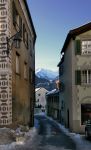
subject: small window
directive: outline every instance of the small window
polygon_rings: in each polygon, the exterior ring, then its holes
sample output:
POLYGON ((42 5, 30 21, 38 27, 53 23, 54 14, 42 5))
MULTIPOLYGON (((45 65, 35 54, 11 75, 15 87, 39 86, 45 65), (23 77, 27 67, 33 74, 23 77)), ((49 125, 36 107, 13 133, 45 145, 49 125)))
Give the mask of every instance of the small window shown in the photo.
POLYGON ((87 54, 91 54, 91 40, 83 40, 82 43, 82 54, 85 54, 83 55, 87 54))
POLYGON ((35 76, 34 72, 30 67, 29 72, 29 81, 30 83, 34 83, 34 80, 35 76))
POLYGON ((23 40, 27 49, 28 49, 28 34, 26 30, 24 23, 23 26, 23 40))
POLYGON ((59 88, 60 92, 63 92, 65 88, 64 83, 63 82, 59 82, 59 88))
POLYGON ((82 83, 85 83, 86 85, 87 81, 87 70, 83 70, 81 73, 82 77, 82 83))
POLYGON ((91 120, 91 104, 81 104, 81 124, 83 125, 89 120, 91 120))
POLYGON ((32 58, 32 43, 30 39, 29 45, 30 55, 32 58))
POLYGON ((42 95, 40 94, 39 92, 38 96, 42 95))
POLYGON ((19 16, 18 12, 16 8, 16 6, 13 0, 13 9, 12 7, 13 14, 12 12, 13 16, 13 23, 16 29, 18 28, 19 31, 19 16))
POLYGON ((84 84, 91 84, 91 70, 82 70, 81 75, 81 76, 82 81, 80 81, 84 84))
POLYGON ((16 53, 16 73, 19 74, 20 72, 20 65, 19 58, 19 54, 16 53))
POLYGON ((19 14, 14 1, 12 3, 12 12, 13 24, 16 30, 19 31, 20 29, 20 36, 22 36, 22 19, 20 15, 19 14))

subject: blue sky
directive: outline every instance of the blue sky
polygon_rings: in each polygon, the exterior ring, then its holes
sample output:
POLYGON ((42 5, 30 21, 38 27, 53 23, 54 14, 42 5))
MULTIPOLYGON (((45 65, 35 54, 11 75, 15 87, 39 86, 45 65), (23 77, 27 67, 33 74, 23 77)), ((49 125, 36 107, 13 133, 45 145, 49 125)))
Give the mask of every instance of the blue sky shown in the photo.
POLYGON ((58 69, 57 65, 60 60, 60 52, 64 43, 66 37, 69 30, 73 29, 87 23, 91 21, 91 0, 84 1, 82 0, 27 0, 30 11, 35 29, 36 31, 37 37, 35 49, 35 64, 36 68, 43 68, 47 69, 56 70, 58 69))

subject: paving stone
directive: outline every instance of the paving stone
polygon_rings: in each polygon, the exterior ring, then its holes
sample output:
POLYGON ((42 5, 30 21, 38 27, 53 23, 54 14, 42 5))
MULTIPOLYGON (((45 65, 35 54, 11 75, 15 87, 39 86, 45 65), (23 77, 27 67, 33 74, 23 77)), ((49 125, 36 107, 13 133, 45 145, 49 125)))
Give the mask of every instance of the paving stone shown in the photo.
POLYGON ((2 129, 1 127, 0 132, 0 145, 7 144, 11 143, 11 142, 15 141, 15 140, 10 129, 4 128, 2 129))

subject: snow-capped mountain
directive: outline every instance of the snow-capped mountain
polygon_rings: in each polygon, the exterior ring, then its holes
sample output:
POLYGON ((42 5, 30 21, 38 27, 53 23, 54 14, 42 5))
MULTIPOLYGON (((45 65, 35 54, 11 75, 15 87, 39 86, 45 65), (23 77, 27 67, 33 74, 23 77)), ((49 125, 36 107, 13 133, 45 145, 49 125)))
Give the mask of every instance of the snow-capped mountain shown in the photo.
POLYGON ((35 72, 36 76, 40 78, 44 78, 50 80, 54 80, 58 75, 58 71, 54 71, 46 69, 40 68, 35 70, 37 71, 35 72))

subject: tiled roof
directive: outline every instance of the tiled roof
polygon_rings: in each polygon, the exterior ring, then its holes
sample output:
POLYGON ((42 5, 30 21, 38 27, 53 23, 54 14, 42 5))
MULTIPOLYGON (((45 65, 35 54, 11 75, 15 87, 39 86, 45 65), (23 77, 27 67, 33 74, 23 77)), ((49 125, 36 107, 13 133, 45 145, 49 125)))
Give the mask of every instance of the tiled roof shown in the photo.
POLYGON ((70 30, 67 36, 62 49, 61 53, 65 52, 66 49, 68 45, 71 38, 75 39, 76 36, 85 32, 91 30, 91 22, 90 22, 86 24, 72 30, 70 30))

